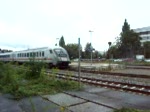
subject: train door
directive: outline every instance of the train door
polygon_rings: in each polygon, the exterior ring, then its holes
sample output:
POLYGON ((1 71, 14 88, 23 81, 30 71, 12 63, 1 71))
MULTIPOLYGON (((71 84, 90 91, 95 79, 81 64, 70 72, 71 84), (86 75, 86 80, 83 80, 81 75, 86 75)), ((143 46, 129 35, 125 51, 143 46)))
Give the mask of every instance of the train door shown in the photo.
POLYGON ((55 52, 51 49, 49 49, 49 63, 50 63, 55 66, 56 64, 57 66, 57 60, 58 60, 54 53, 55 52))

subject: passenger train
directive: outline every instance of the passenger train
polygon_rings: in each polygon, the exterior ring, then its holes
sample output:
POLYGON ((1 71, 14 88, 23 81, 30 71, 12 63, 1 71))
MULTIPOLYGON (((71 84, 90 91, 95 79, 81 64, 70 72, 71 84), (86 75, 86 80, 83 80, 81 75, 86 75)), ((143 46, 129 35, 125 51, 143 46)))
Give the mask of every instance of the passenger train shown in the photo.
POLYGON ((67 52, 64 48, 57 46, 53 47, 47 47, 39 48, 31 49, 20 51, 11 52, 5 53, 0 53, 0 61, 9 62, 16 62, 20 63, 29 62, 29 61, 33 56, 36 61, 41 61, 47 63, 51 66, 57 66, 61 67, 62 66, 67 67, 69 65, 70 61, 70 60, 69 56, 67 52))

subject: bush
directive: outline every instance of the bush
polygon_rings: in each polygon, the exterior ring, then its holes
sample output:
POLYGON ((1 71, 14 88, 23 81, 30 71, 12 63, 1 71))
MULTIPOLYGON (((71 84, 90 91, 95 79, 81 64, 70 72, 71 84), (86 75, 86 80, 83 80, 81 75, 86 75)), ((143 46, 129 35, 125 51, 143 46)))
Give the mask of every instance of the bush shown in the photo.
POLYGON ((40 75, 42 68, 46 66, 46 64, 43 64, 45 63, 39 61, 35 61, 35 60, 34 56, 33 59, 32 57, 28 63, 26 63, 27 67, 27 70, 25 78, 28 79, 36 79, 40 77, 40 75))
POLYGON ((0 78, 3 78, 5 73, 4 74, 5 68, 4 63, 2 62, 0 62, 0 78))
POLYGON ((0 89, 4 89, 5 92, 10 92, 11 93, 18 90, 19 86, 18 77, 16 73, 17 73, 13 66, 9 63, 5 64, 2 65, 2 62, 1 64, 2 66, 1 71, 3 75, 1 75, 1 81, 0 79, 1 88, 0 89))
POLYGON ((78 83, 69 80, 69 78, 71 75, 71 73, 67 73, 69 74, 68 79, 64 80, 66 81, 60 79, 60 80, 56 78, 56 74, 54 73, 58 72, 58 69, 54 69, 52 70, 53 72, 51 76, 51 77, 46 74, 45 73, 45 68, 42 66, 44 66, 42 62, 36 62, 32 61, 25 65, 28 65, 26 66, 23 65, 18 68, 17 66, 17 68, 11 65, 10 63, 6 64, 0 63, 0 71, 2 74, 1 73, 0 84, 0 88, 1 92, 6 93, 10 93, 16 97, 13 97, 19 99, 24 97, 38 95, 49 94, 53 94, 64 90, 77 89, 78 89, 78 83), (29 79, 31 80, 26 80, 29 79), (26 78, 28 79, 25 79, 26 78))

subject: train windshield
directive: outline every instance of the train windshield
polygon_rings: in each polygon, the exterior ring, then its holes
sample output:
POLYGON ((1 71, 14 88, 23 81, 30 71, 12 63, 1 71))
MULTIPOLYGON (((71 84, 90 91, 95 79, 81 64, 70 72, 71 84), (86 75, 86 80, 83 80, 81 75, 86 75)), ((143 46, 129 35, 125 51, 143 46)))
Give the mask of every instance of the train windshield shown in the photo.
POLYGON ((67 54, 61 49, 54 49, 55 53, 60 57, 67 57, 67 54))

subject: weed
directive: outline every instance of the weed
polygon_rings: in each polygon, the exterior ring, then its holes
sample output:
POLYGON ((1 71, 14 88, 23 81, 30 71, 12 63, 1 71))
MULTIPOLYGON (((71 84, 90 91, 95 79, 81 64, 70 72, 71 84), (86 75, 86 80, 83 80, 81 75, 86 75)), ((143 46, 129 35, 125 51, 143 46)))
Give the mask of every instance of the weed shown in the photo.
POLYGON ((122 108, 118 110, 114 110, 114 112, 150 112, 149 110, 140 110, 128 108, 122 108))
MULTIPOLYGON (((56 76, 55 73, 58 72, 58 69, 53 69, 53 73, 51 74, 54 74, 53 77, 49 77, 46 73, 45 75, 45 69, 44 67, 40 67, 37 69, 41 72, 37 75, 38 74, 34 74, 37 76, 33 76, 33 75, 29 73, 34 73, 31 71, 34 67, 33 68, 30 66, 26 66, 22 65, 20 69, 16 68, 10 64, 4 64, 0 63, 0 66, 4 68, 2 70, 0 67, 1 72, 5 74, 3 75, 1 75, 0 82, 0 90, 4 93, 10 93, 14 95, 15 97, 19 99, 20 98, 31 96, 48 94, 52 94, 66 90, 76 89, 78 88, 78 84, 77 83, 73 81, 69 81, 69 79, 67 81, 63 80, 56 80, 56 76)), ((32 64, 33 66, 37 64, 37 61, 36 64, 32 64)), ((72 75, 69 73, 68 73, 68 74, 72 75)), ((69 78, 69 76, 67 77, 69 78)))
POLYGON ((29 102, 31 103, 32 111, 32 112, 36 112, 35 106, 33 102, 32 101, 31 97, 29 97, 29 102))

